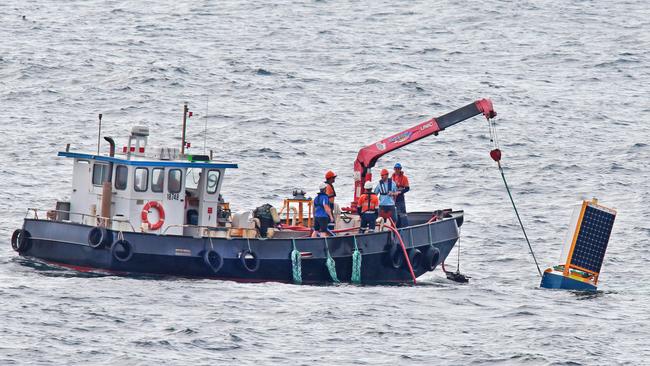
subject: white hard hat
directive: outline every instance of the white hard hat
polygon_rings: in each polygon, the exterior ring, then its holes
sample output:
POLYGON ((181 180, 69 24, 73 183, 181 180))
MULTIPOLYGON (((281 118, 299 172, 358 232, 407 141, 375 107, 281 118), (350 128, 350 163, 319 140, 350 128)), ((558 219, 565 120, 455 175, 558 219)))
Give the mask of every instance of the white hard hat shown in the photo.
POLYGON ((364 187, 367 191, 367 189, 372 189, 373 187, 373 185, 371 181, 367 181, 368 182, 365 182, 364 187))
POLYGON ((319 190, 321 190, 321 191, 326 189, 327 188, 327 184, 325 183, 321 183, 319 186, 319 190))

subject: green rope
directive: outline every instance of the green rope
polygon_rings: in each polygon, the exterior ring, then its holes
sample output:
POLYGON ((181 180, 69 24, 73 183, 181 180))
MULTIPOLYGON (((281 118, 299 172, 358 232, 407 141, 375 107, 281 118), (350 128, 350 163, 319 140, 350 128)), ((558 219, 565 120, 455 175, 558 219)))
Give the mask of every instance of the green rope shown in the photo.
POLYGON ((326 260, 326 265, 329 272, 331 278, 334 283, 341 283, 338 279, 335 266, 335 262, 331 256, 329 250, 327 240, 327 238, 325 238, 325 247, 327 259, 326 260))
POLYGON ((297 250, 296 246, 295 239, 292 239, 293 249, 291 253, 292 266, 292 270, 293 280, 295 284, 302 284, 302 280, 301 259, 301 253, 297 250))
POLYGON ((362 256, 358 248, 356 235, 353 236, 355 249, 352 256, 352 272, 351 279, 352 283, 357 284, 361 284, 361 272, 362 256))

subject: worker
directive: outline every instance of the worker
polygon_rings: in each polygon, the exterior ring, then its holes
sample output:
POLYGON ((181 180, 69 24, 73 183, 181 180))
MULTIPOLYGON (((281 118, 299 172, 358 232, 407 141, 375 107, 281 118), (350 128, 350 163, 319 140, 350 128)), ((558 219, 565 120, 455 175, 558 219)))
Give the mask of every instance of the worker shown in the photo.
POLYGON ((332 211, 329 204, 329 200, 328 196, 326 192, 327 185, 323 182, 319 187, 319 192, 314 201, 314 230, 311 237, 328 236, 328 226, 330 222, 334 221, 333 218, 332 211))
POLYGON ((334 172, 330 170, 325 175, 326 193, 328 196, 330 204, 330 207, 333 209, 335 197, 336 197, 336 193, 333 185, 337 176, 334 172))
POLYGON ((404 227, 408 226, 408 220, 405 202, 404 194, 410 190, 409 181, 407 177, 403 171, 402 166, 399 162, 394 165, 394 172, 392 176, 392 181, 396 184, 397 188, 397 194, 395 198, 396 213, 398 218, 398 222, 397 223, 398 227, 404 227))
POLYGON ((378 217, 379 198, 377 196, 373 191, 373 186, 372 182, 368 181, 364 184, 365 193, 360 196, 357 203, 359 215, 361 216, 360 233, 369 232, 374 232, 376 221, 378 217))
MULTIPOLYGON (((329 200, 329 204, 332 214, 335 210, 335 202, 336 192, 333 185, 335 182, 337 175, 331 170, 326 172, 325 176, 326 192, 328 196, 329 200)), ((336 224, 333 219, 329 224, 330 231, 334 229, 336 224)))
POLYGON ((397 195, 397 186, 389 177, 389 173, 387 169, 382 169, 380 175, 381 175, 381 179, 373 192, 379 195, 379 215, 388 221, 389 218, 393 220, 393 224, 397 222, 394 197, 397 195))

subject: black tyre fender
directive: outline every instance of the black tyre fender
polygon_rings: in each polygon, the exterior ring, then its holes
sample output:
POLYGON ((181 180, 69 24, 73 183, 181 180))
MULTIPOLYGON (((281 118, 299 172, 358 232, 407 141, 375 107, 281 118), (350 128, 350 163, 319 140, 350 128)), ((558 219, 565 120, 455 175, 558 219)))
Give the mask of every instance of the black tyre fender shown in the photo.
POLYGON ((423 262, 423 257, 422 253, 419 249, 413 248, 408 251, 409 258, 413 271, 416 271, 422 266, 423 262))
POLYGON ((133 247, 131 243, 126 240, 122 239, 123 240, 118 240, 111 245, 111 250, 112 257, 121 262, 127 262, 132 258, 133 254, 133 247))
POLYGON ((110 232, 106 228, 100 227, 93 227, 89 232, 87 240, 90 247, 97 249, 102 247, 107 246, 112 242, 112 236, 110 232))
POLYGON ((245 249, 240 253, 239 257, 243 268, 252 273, 258 271, 260 264, 260 260, 256 253, 249 249, 245 249), (250 256, 253 258, 246 258, 250 256), (252 262, 252 266, 251 263, 248 262, 252 262))
POLYGON ((203 258, 205 263, 214 273, 218 273, 222 267, 224 263, 223 257, 215 250, 210 249, 204 253, 203 258))
POLYGON ((424 258, 424 263, 425 267, 428 271, 432 271, 436 268, 440 261, 440 252, 438 248, 431 246, 425 251, 424 258))
POLYGON ((13 249, 18 253, 22 253, 30 249, 31 245, 31 239, 30 241, 31 236, 29 232, 22 229, 18 229, 13 232, 11 240, 11 244, 13 249))
POLYGON ((388 252, 388 262, 393 268, 398 269, 402 267, 404 262, 404 258, 403 253, 401 247, 398 243, 393 242, 390 246, 388 252))

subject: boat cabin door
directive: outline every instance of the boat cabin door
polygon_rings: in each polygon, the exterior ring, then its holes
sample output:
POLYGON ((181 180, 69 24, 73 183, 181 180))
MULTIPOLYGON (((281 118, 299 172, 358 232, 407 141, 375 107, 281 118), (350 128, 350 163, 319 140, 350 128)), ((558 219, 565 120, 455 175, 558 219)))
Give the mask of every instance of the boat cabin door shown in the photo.
POLYGON ((200 204, 199 205, 199 225, 205 227, 217 227, 217 215, 219 204, 219 195, 222 175, 222 170, 218 169, 203 169, 201 176, 201 180, 197 190, 199 193, 200 204))
POLYGON ((166 234, 183 235, 183 226, 185 223, 185 214, 186 198, 184 186, 185 186, 185 169, 177 168, 166 168, 165 170, 166 176, 165 183, 165 192, 163 198, 163 206, 166 215, 165 220, 164 229, 167 228, 166 234))

